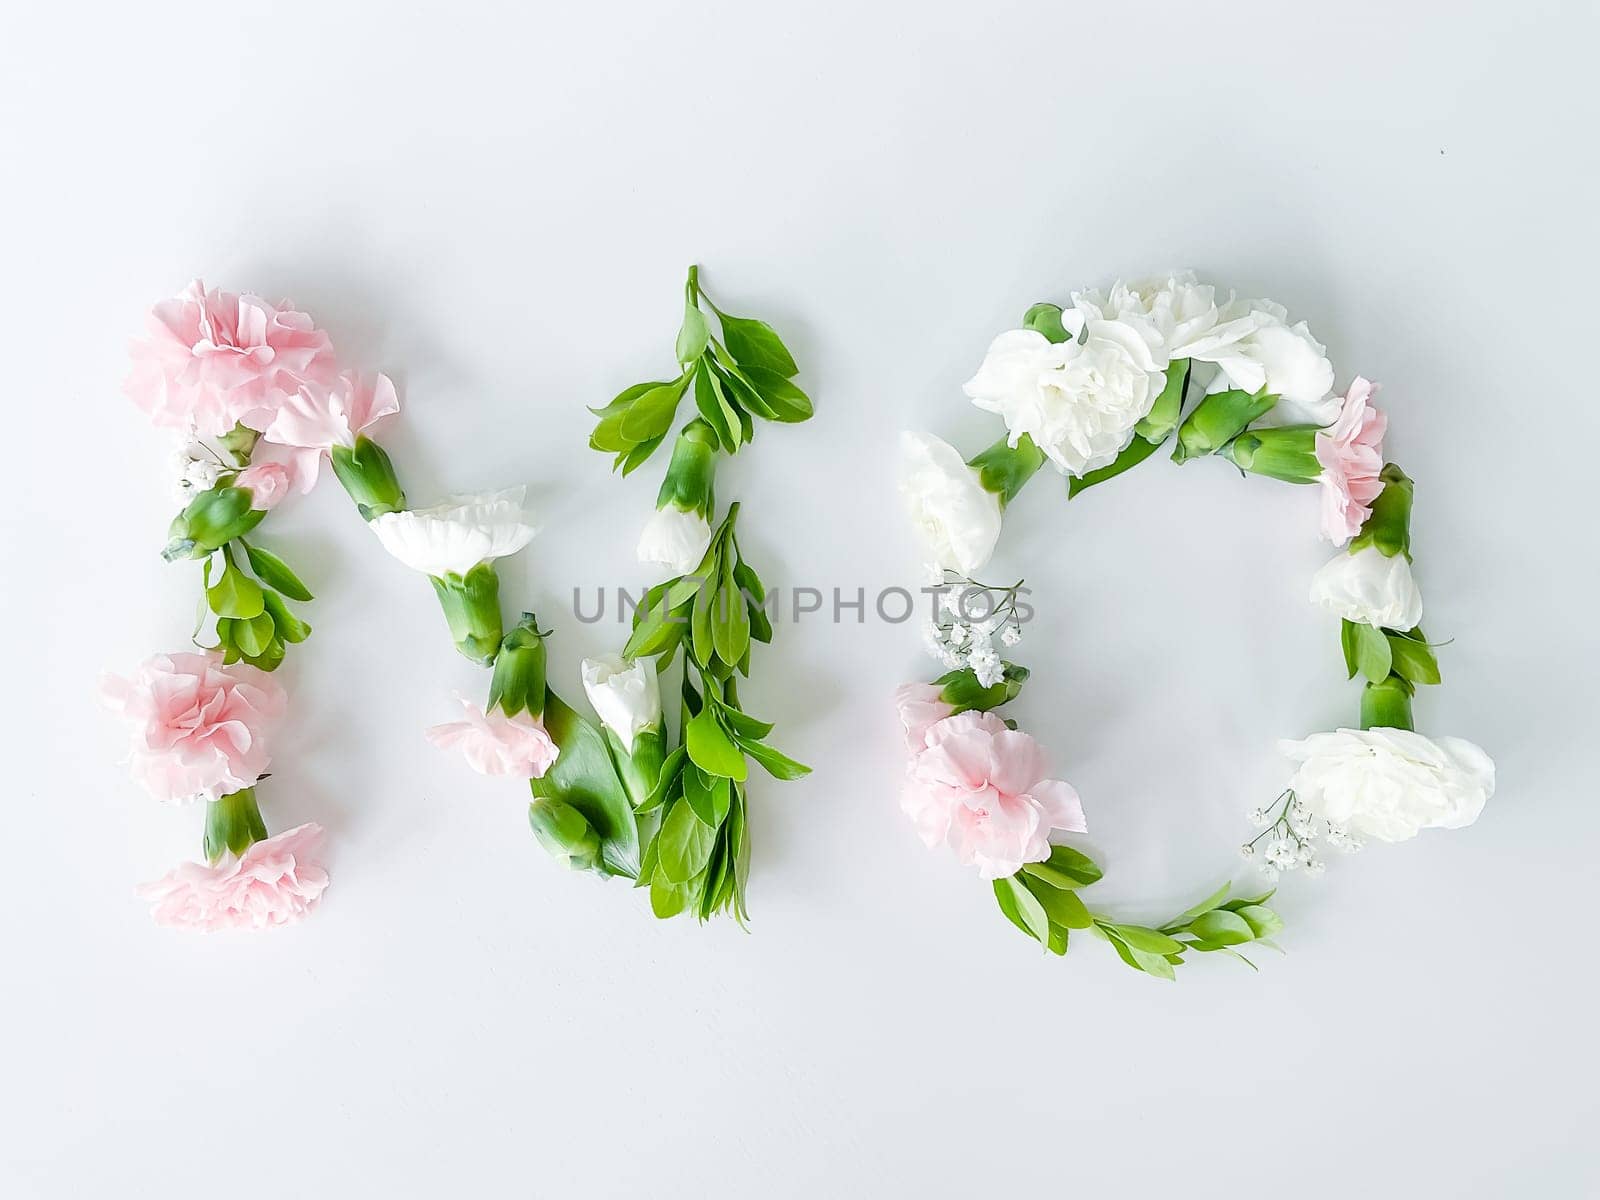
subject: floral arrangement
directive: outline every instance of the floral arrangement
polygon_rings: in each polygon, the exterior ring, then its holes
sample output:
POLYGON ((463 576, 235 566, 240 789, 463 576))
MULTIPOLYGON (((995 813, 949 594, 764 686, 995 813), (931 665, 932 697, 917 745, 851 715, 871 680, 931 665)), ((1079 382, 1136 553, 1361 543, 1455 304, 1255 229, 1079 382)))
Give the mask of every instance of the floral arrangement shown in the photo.
POLYGON ((737 541, 738 503, 730 504, 719 520, 713 479, 719 454, 733 455, 755 438, 758 421, 796 424, 812 416, 812 402, 793 381, 799 369, 779 335, 763 321, 727 314, 709 298, 692 266, 686 280, 684 313, 675 346, 675 377, 632 385, 597 413, 591 448, 613 455, 615 469, 627 476, 664 444, 686 395, 693 393, 694 412, 677 431, 655 510, 638 540, 637 559, 667 572, 634 610, 632 633, 618 656, 584 660, 584 687, 605 731, 593 767, 602 776, 609 761, 632 807, 629 818, 644 848, 635 874, 637 886, 649 888, 652 910, 661 919, 689 912, 701 920, 729 911, 743 924, 750 853, 747 785, 751 760, 780 781, 798 779, 810 771, 766 742, 774 726, 744 711, 738 679, 750 675, 752 644, 772 640, 767 591, 737 541), (682 651, 676 739, 663 717, 661 680, 682 651))
POLYGON ((929 433, 904 435, 901 492, 930 560, 930 581, 940 592, 940 615, 926 627, 929 649, 947 671, 933 682, 906 684, 896 696, 909 759, 902 806, 928 845, 947 844, 990 885, 1005 917, 1053 953, 1065 954, 1072 930, 1087 930, 1108 943, 1128 966, 1169 980, 1192 953, 1225 953, 1249 962, 1239 948, 1272 943, 1283 922, 1267 904, 1273 892, 1233 897, 1231 883, 1159 927, 1120 923, 1090 908, 1079 892, 1102 877, 1090 857, 1051 836, 1086 833, 1084 810, 1073 787, 1051 776, 1041 746, 996 711, 1017 697, 1029 673, 996 650, 1018 644, 1026 617, 1019 584, 1004 589, 975 581, 999 539, 1005 507, 1047 462, 1066 477, 1069 499, 1135 467, 1170 442, 1175 463, 1220 455, 1242 471, 1321 490, 1321 535, 1341 550, 1312 580, 1310 600, 1340 619, 1340 642, 1349 677, 1363 676, 1358 725, 1281 743, 1295 769, 1278 799, 1250 815, 1261 831, 1241 849, 1273 884, 1283 872, 1322 873, 1322 845, 1351 852, 1370 840, 1402 842, 1429 828, 1462 828, 1477 819, 1494 790, 1494 763, 1472 742, 1414 732, 1412 702, 1417 686, 1440 683, 1436 646, 1425 636, 1409 535, 1414 483, 1381 451, 1388 420, 1372 403, 1377 387, 1358 375, 1340 395, 1324 346, 1274 302, 1224 299, 1188 272, 1148 284, 1074 293, 1069 308, 1042 302, 1027 310, 1020 328, 998 335, 965 391, 975 405, 1004 419, 1007 435, 970 459, 929 433))
POLYGON ((312 593, 285 561, 259 542, 256 529, 287 495, 315 483, 319 458, 352 432, 395 410, 393 388, 384 377, 364 377, 339 370, 328 336, 292 305, 205 287, 198 281, 151 311, 146 336, 134 344, 126 391, 155 424, 177 434, 175 493, 183 507, 170 526, 166 560, 198 563, 202 602, 192 650, 153 656, 127 678, 107 676, 101 696, 131 727, 129 763, 134 779, 153 797, 167 804, 204 804, 203 861, 185 863, 141 890, 158 924, 191 929, 260 928, 287 924, 309 913, 329 884, 321 862, 322 828, 310 822, 270 836, 257 797, 287 700, 273 673, 312 630, 292 605, 312 601, 312 593))

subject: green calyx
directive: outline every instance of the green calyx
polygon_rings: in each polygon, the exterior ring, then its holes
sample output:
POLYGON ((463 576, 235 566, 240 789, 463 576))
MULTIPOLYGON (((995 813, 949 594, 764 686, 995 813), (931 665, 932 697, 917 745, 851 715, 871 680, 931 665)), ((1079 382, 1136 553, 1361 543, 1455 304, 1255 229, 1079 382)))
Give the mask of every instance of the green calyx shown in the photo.
POLYGON ((1413 730, 1412 697, 1414 688, 1408 681, 1397 675, 1391 675, 1380 681, 1366 683, 1361 698, 1360 717, 1362 730, 1383 727, 1413 730))
POLYGON ((670 504, 684 511, 694 511, 707 518, 713 510, 716 455, 720 444, 717 432, 703 419, 696 418, 686 424, 677 436, 667 471, 658 494, 657 509, 663 509, 670 504))
POLYGON ((1384 487, 1372 504, 1372 511, 1357 537, 1349 544, 1351 553, 1367 546, 1374 546, 1388 558, 1403 553, 1410 560, 1410 520, 1414 496, 1414 483, 1396 464, 1387 463, 1380 474, 1384 487))
POLYGON ((977 472, 982 487, 999 498, 1002 507, 1008 505, 1041 468, 1045 461, 1045 456, 1028 435, 1020 435, 1016 446, 1011 446, 1007 438, 1003 438, 970 459, 967 465, 977 472))
POLYGON ((249 489, 227 486, 211 489, 196 496, 173 521, 169 528, 169 542, 161 554, 169 561, 206 558, 231 541, 251 531, 265 517, 265 511, 253 508, 249 489))
POLYGON ((266 839, 268 835, 252 786, 224 796, 208 804, 202 851, 207 861, 214 866, 227 852, 239 857, 255 842, 266 839))
POLYGON ((237 423, 234 428, 216 439, 218 446, 231 456, 237 466, 242 467, 247 466, 260 435, 257 431, 237 423))
POLYGON ((1065 329, 1062 319, 1062 309, 1059 305, 1048 302, 1039 302, 1029 308, 1023 317, 1023 327, 1038 332, 1054 344, 1060 344, 1071 340, 1071 334, 1065 329))
POLYGON ((1178 463, 1218 452, 1276 404, 1278 397, 1267 392, 1249 393, 1234 388, 1205 396, 1179 427, 1177 442, 1172 457, 1178 463))
POLYGON ((538 841, 551 855, 565 860, 570 868, 576 870, 598 870, 601 864, 601 841, 594 828, 581 812, 563 801, 546 797, 537 797, 529 804, 529 823, 538 841))
POLYGON ((1170 362, 1165 373, 1165 383, 1147 415, 1135 425, 1135 433, 1146 442, 1158 445, 1178 426, 1191 370, 1191 360, 1181 359, 1170 362))
POLYGON ((1292 483, 1313 483, 1320 477, 1323 469, 1315 454, 1315 438, 1319 430, 1317 426, 1293 426, 1243 432, 1227 444, 1224 454, 1241 470, 1292 483))
POLYGON ((353 447, 333 446, 330 455, 335 475, 356 504, 363 519, 367 521, 405 508, 405 498, 391 461, 383 448, 363 434, 358 436, 353 447))
POLYGON ((504 637, 495 656, 487 709, 499 708, 508 718, 526 710, 535 720, 543 715, 546 691, 546 651, 544 639, 548 634, 539 630, 533 613, 524 613, 522 619, 504 637))
POLYGON ((502 624, 498 596, 498 577, 492 562, 475 565, 465 576, 454 573, 430 577, 444 613, 457 649, 465 657, 479 666, 489 666, 495 663, 502 639, 502 624))

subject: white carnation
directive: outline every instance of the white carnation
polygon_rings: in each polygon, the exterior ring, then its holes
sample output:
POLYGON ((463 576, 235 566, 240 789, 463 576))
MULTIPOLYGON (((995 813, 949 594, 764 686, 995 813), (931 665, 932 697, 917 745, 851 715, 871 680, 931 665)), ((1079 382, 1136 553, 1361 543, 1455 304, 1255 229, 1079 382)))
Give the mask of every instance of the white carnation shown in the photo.
POLYGON ((1240 337, 1208 351, 1204 358, 1217 363, 1220 372, 1210 387, 1213 391, 1231 387, 1253 393, 1263 389, 1279 397, 1278 403, 1263 419, 1262 424, 1330 424, 1337 418, 1342 400, 1333 394, 1334 372, 1324 347, 1311 334, 1305 322, 1288 325, 1286 308, 1268 300, 1231 302, 1221 314, 1232 329, 1247 323, 1251 328, 1240 337))
POLYGON ((642 530, 636 550, 637 560, 643 564, 663 566, 675 575, 683 575, 694 571, 702 561, 711 541, 712 530, 705 517, 696 511, 681 509, 670 503, 666 507, 656 512, 642 530))
POLYGON ((630 754, 636 736, 643 730, 659 726, 661 714, 658 676, 652 661, 623 659, 615 655, 583 659, 581 666, 583 686, 592 706, 604 726, 612 731, 630 754))
POLYGON ((902 459, 899 486, 903 501, 928 555, 941 566, 970 577, 988 563, 1001 531, 1002 519, 999 497, 983 488, 977 474, 951 445, 930 434, 906 432, 902 436, 902 459))
POLYGON ((1368 730, 1342 729, 1280 744, 1284 753, 1299 765, 1288 786, 1310 812, 1342 830, 1388 842, 1408 840, 1424 828, 1461 828, 1475 822, 1495 788, 1495 764, 1479 746, 1460 738, 1431 739, 1405 729, 1377 728, 1368 730))
POLYGON ((455 496, 436 506, 384 514, 368 523, 386 550, 408 567, 438 578, 450 573, 464 575, 481 562, 507 556, 523 548, 538 531, 523 508, 525 488, 520 486, 491 493, 455 496))
POLYGON ((1310 589, 1310 600, 1351 621, 1401 631, 1410 630, 1420 623, 1422 615, 1422 597, 1406 557, 1402 554, 1387 556, 1374 546, 1367 546, 1355 552, 1337 555, 1313 576, 1310 589))

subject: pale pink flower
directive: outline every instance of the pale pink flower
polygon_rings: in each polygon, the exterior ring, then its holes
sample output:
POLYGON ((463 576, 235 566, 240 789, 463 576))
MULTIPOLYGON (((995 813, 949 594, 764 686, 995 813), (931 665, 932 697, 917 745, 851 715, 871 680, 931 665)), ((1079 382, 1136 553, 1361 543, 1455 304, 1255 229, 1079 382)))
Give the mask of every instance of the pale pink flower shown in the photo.
POLYGON ((238 858, 226 850, 215 865, 198 862, 182 863, 160 880, 139 886, 137 895, 152 903, 152 918, 162 926, 210 931, 244 928, 256 929, 289 924, 307 915, 328 886, 329 876, 319 860, 324 831, 316 823, 308 823, 255 843, 238 858))
POLYGON ((898 713, 903 728, 908 751, 914 754, 925 748, 927 731, 936 723, 952 715, 953 707, 942 699, 942 690, 938 685, 929 683, 907 683, 897 689, 895 696, 898 713))
POLYGON ((211 801, 254 784, 269 765, 268 734, 287 707, 283 689, 265 672, 245 664, 223 665, 221 656, 213 652, 157 655, 144 662, 132 680, 106 675, 101 682, 101 698, 134 725, 129 760, 133 777, 156 799, 170 803, 199 799, 211 801))
POLYGON ((1322 533, 1334 545, 1343 545, 1356 535, 1371 514, 1371 504, 1384 487, 1379 476, 1383 466, 1381 442, 1387 426, 1387 416, 1369 405, 1377 386, 1359 375, 1350 385, 1339 415, 1332 425, 1314 435, 1315 454, 1324 471, 1318 478, 1322 485, 1322 533))
POLYGON ((270 510, 280 502, 292 487, 296 473, 288 463, 272 461, 256 462, 238 474, 233 485, 250 490, 252 508, 260 510, 270 510))
POLYGON ((543 777, 560 753, 540 720, 523 711, 510 718, 499 712, 487 713, 458 694, 456 698, 462 704, 465 719, 433 726, 425 731, 426 739, 439 748, 460 748, 469 766, 483 775, 504 775, 527 779, 543 777))
POLYGON ((176 297, 157 304, 149 315, 147 339, 132 346, 132 368, 125 384, 126 391, 157 425, 195 432, 202 436, 221 436, 240 424, 259 431, 270 425, 282 400, 304 384, 330 386, 338 376, 330 338, 287 300, 275 306, 258 297, 205 289, 198 279, 176 297))
POLYGON ((1012 875, 1026 862, 1042 861, 1050 855, 1050 834, 1055 831, 1086 833, 1085 819, 1078 793, 1066 782, 1047 778, 1043 751, 1033 736, 1010 729, 993 713, 970 711, 940 720, 926 731, 924 748, 910 759, 902 806, 929 847, 947 841, 963 864, 976 866, 981 877, 990 880, 1012 875))
POLYGON ((400 407, 394 384, 387 375, 345 371, 329 386, 309 382, 284 399, 263 435, 266 441, 289 449, 296 462, 303 490, 309 490, 316 480, 322 456, 336 446, 354 447, 358 436, 381 419, 398 412, 400 407))

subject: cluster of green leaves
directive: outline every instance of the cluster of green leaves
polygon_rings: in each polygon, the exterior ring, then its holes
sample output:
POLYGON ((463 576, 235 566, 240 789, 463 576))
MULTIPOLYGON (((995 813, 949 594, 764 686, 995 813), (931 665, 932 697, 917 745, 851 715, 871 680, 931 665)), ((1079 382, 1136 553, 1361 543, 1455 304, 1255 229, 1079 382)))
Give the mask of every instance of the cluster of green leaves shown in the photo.
POLYGON ((1056 955, 1066 954, 1072 930, 1086 930, 1110 944, 1121 960, 1133 969, 1171 980, 1188 953, 1225 953, 1255 967, 1236 947, 1254 942, 1277 949, 1269 939, 1283 928, 1281 918, 1265 904, 1272 894, 1229 899, 1230 885, 1225 884, 1207 899, 1158 928, 1118 922, 1090 910, 1077 892, 1102 878, 1101 868, 1085 855, 1066 846, 1054 846, 1049 860, 1028 864, 1011 876, 994 881, 993 890, 1001 911, 1013 925, 1056 955))
POLYGON ((685 290, 685 311, 675 347, 680 373, 672 380, 643 382, 627 388, 605 407, 593 410, 599 419, 589 441, 592 448, 615 455, 614 467, 626 475, 648 460, 669 434, 684 396, 692 390, 697 411, 716 434, 721 447, 730 455, 754 438, 755 419, 787 423, 805 422, 814 412, 810 398, 792 381, 799 368, 779 335, 764 321, 734 316, 721 311, 699 285, 697 267, 690 268, 685 290), (715 318, 723 336, 714 336, 702 302, 715 318))
POLYGON ((638 809, 639 816, 660 819, 644 853, 638 884, 650 887, 653 911, 663 919, 688 910, 703 920, 729 910, 742 922, 748 917, 744 899, 749 857, 745 784, 751 759, 778 780, 795 780, 810 771, 765 741, 774 726, 745 712, 738 697, 736 674, 748 676, 751 642, 770 642, 773 631, 765 607, 766 591, 757 573, 744 561, 734 532, 739 506, 734 504, 716 531, 697 571, 654 587, 634 615, 634 629, 624 652, 627 657, 657 657, 658 670, 665 671, 681 647, 684 657, 680 745, 667 756, 654 789, 638 809))
POLYGON ((241 661, 271 672, 284 660, 287 645, 306 640, 312 628, 289 608, 288 600, 305 602, 313 599, 312 593, 280 557, 239 537, 221 548, 222 567, 213 581, 214 558, 207 558, 202 571, 206 606, 216 618, 217 645, 228 664, 241 661), (250 567, 248 573, 241 564, 239 550, 250 567))
POLYGON ((1441 673, 1433 645, 1427 641, 1420 626, 1404 631, 1376 627, 1344 619, 1341 626, 1341 647, 1349 678, 1353 678, 1359 673, 1372 683, 1380 683, 1393 673, 1411 686, 1439 684, 1441 673))

